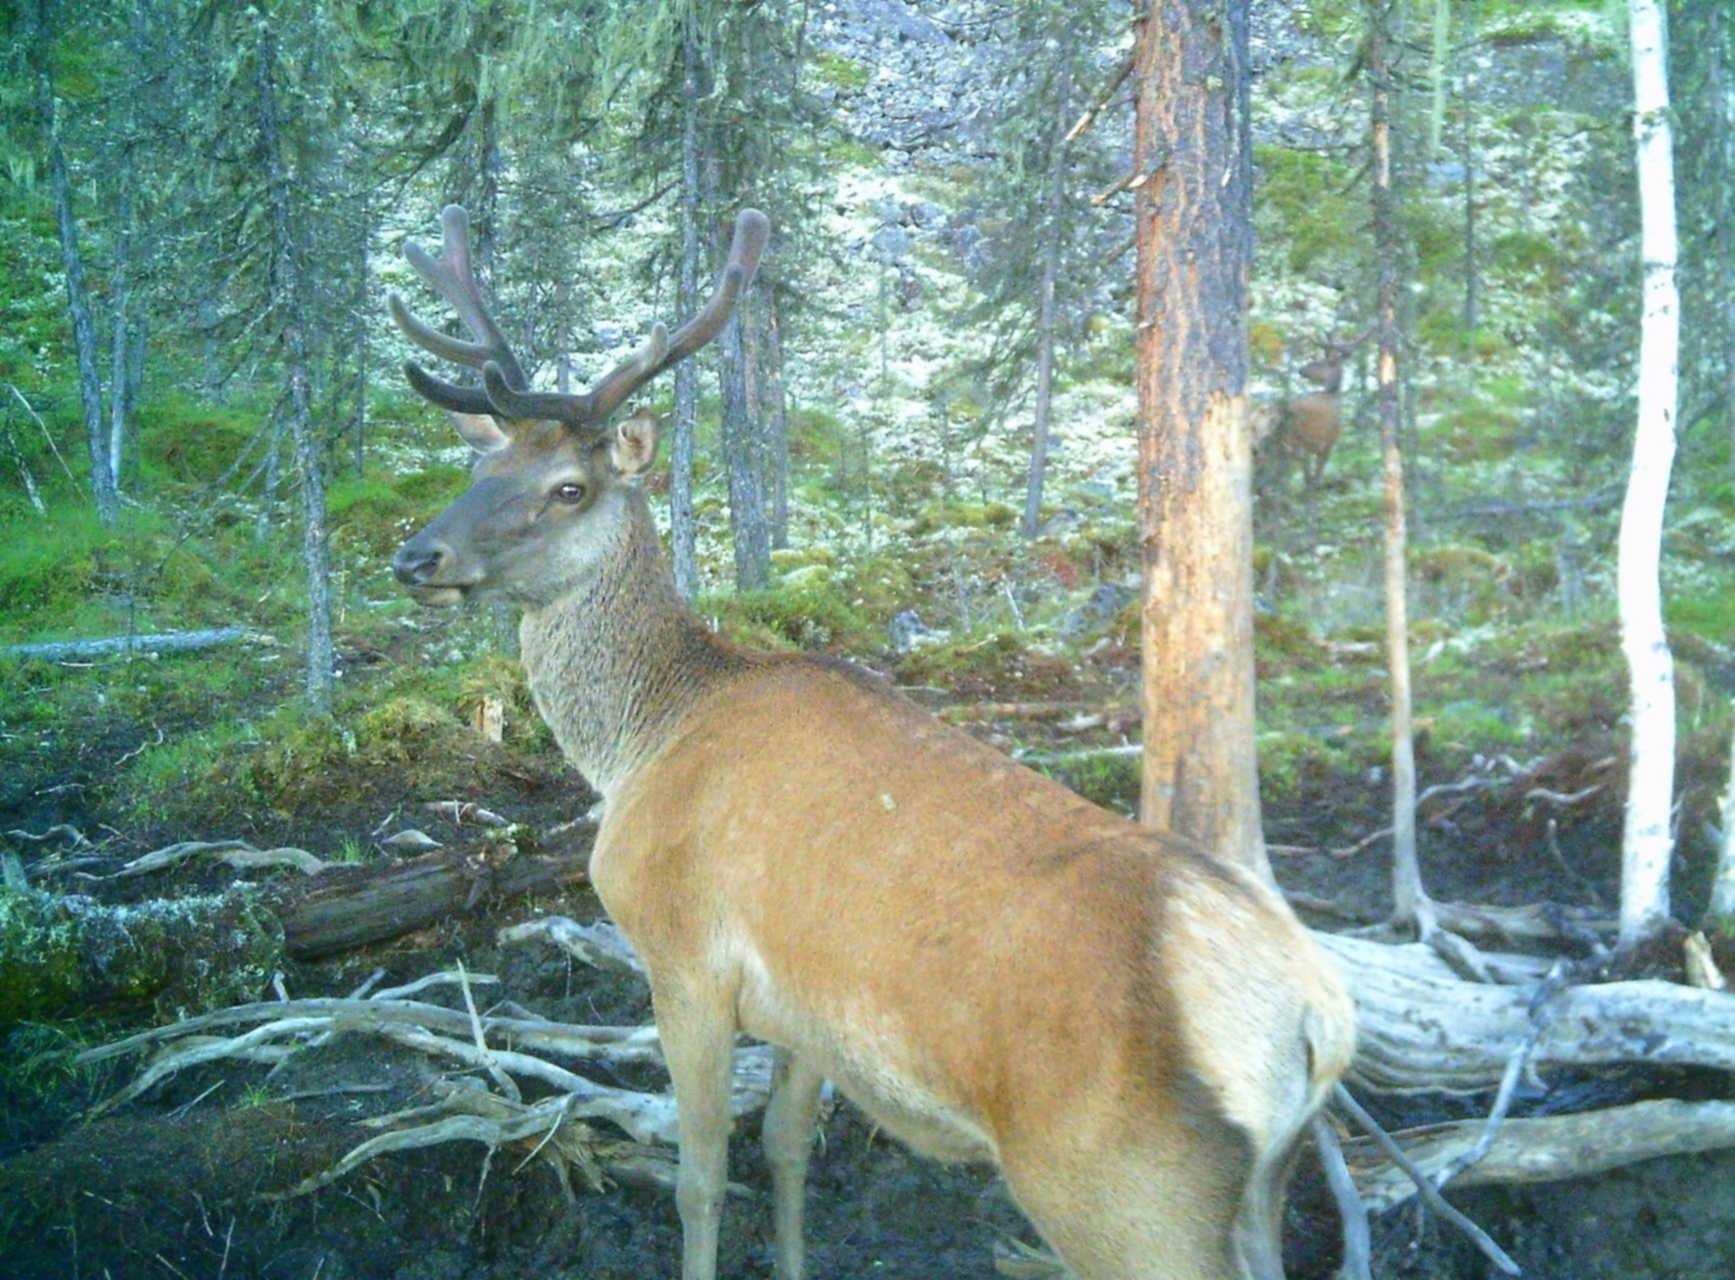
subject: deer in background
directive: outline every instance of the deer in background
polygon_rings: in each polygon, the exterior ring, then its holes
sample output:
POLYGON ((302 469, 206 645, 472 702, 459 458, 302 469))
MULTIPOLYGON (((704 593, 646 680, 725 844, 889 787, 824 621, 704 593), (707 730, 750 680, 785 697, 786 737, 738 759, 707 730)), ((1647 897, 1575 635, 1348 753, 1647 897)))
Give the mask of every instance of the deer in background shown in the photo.
POLYGON ((423 325, 394 296, 391 313, 412 342, 483 374, 480 388, 457 386, 408 365, 412 386, 451 415, 477 454, 472 487, 397 551, 393 570, 414 597, 428 606, 497 598, 522 605, 522 655, 536 704, 565 754, 605 800, 589 879, 644 961, 681 1122, 677 1192, 686 1280, 713 1280, 725 1184, 732 1047, 741 1032, 777 1046, 780 1066, 762 1132, 772 1178, 776 1275, 801 1277, 803 1189, 823 1079, 829 1078, 876 1123, 924 1154, 997 1165, 1017 1202, 1074 1274, 1087 1280, 1277 1280, 1283 1188, 1300 1133, 1353 1056, 1353 1008, 1333 967, 1269 883, 1182 841, 1135 826, 936 719, 870 675, 832 659, 741 650, 710 633, 676 593, 641 485, 657 451, 657 421, 645 412, 610 421, 635 389, 714 339, 752 276, 769 235, 765 217, 744 211, 711 300, 671 337, 660 324, 633 355, 582 395, 533 391, 490 316, 472 271, 463 210, 446 208, 441 259, 406 244, 409 261, 465 322, 467 341, 423 325))
POLYGON ((1310 489, 1317 484, 1342 430, 1340 395, 1346 358, 1365 337, 1365 333, 1347 342, 1327 342, 1324 357, 1301 366, 1299 375, 1320 390, 1289 398, 1267 409, 1255 429, 1256 446, 1271 438, 1287 455, 1301 458, 1306 486, 1310 489))

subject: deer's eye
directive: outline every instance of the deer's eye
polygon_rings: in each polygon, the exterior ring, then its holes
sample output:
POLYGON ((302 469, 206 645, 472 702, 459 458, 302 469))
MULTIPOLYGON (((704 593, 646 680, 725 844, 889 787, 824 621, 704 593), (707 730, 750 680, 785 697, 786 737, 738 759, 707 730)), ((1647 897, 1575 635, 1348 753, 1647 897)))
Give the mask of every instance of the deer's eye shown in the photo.
POLYGON ((569 482, 558 485, 554 488, 551 495, 555 500, 566 504, 573 505, 583 501, 586 491, 584 486, 575 482, 569 482))

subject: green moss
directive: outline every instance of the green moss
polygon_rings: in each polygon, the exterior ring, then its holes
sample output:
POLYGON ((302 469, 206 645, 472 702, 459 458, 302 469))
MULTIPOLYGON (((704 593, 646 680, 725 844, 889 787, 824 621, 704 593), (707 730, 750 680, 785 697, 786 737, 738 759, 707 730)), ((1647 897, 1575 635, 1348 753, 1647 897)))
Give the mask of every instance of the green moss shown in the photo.
POLYGON ((869 618, 850 598, 830 568, 816 563, 790 572, 779 585, 763 590, 708 597, 701 603, 701 612, 720 618, 727 634, 741 643, 769 642, 766 647, 824 649, 865 638, 870 630, 869 618))
POLYGON ((1043 771, 1062 782, 1090 802, 1129 816, 1137 809, 1140 785, 1140 762, 1137 756, 1082 755, 1073 760, 1065 760, 1043 767, 1043 771))
POLYGON ((1665 620, 1671 631, 1687 632, 1719 645, 1735 644, 1735 592, 1720 590, 1706 595, 1666 597, 1664 601, 1665 620))
POLYGON ((225 723, 174 740, 144 753, 116 783, 116 793, 141 821, 195 820, 208 827, 214 817, 324 807, 338 810, 382 793, 410 792, 432 800, 472 795, 504 772, 521 777, 531 755, 551 750, 551 737, 533 707, 518 663, 492 656, 469 663, 406 672, 394 679, 342 691, 332 717, 312 716, 292 704, 252 724, 225 723), (484 739, 472 725, 476 710, 489 696, 502 702, 505 740, 498 747, 484 739))
POLYGON ((176 393, 152 399, 141 407, 139 418, 140 466, 143 479, 152 486, 168 481, 189 484, 214 482, 237 461, 245 447, 266 427, 269 406, 249 403, 221 406, 176 393))
POLYGON ((255 888, 242 886, 218 896, 152 900, 131 906, 106 906, 87 898, 0 886, 0 1028, 22 1020, 155 1002, 160 1010, 182 1016, 257 995, 282 957, 281 928, 255 888))
POLYGON ((328 513, 334 544, 372 556, 384 556, 456 498, 468 485, 468 475, 461 468, 436 465, 419 471, 393 475, 350 476, 333 483, 328 493, 328 513))
POLYGON ((1010 528, 1018 520, 1018 514, 1010 505, 999 502, 972 502, 954 499, 929 503, 915 518, 910 528, 912 535, 921 536, 946 528, 997 529, 1010 528))
POLYGON ((1030 696, 1058 697, 1078 689, 1080 683, 1078 667, 1069 656, 1032 649, 1023 634, 996 631, 918 648, 901 658, 896 669, 900 682, 945 688, 967 697, 1030 696))
POLYGON ((871 69, 861 63, 835 52, 825 51, 818 54, 810 64, 814 72, 821 81, 840 89, 856 91, 866 86, 872 78, 871 69))

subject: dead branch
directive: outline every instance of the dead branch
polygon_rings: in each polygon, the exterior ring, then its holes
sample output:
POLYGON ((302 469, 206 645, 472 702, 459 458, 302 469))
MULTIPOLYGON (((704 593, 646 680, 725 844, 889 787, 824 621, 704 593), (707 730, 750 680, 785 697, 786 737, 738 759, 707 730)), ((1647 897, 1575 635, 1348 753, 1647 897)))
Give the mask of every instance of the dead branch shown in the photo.
POLYGON ((1343 1241, 1343 1257, 1339 1275, 1342 1280, 1371 1280, 1371 1236, 1368 1210, 1347 1165, 1342 1147, 1330 1121, 1323 1115, 1317 1115, 1308 1123, 1322 1169, 1339 1211, 1343 1241))
POLYGON ((110 875, 89 877, 93 879, 127 878, 171 867, 194 857, 209 857, 238 869, 290 867, 307 875, 315 875, 325 870, 328 864, 303 848, 289 847, 260 850, 244 840, 220 840, 216 841, 183 841, 152 851, 130 861, 110 875))
POLYGON ((538 940, 544 940, 564 950, 583 963, 602 970, 644 977, 644 968, 631 945, 617 927, 605 921, 582 925, 566 917, 549 916, 501 929, 497 934, 496 943, 503 946, 538 940))
POLYGON ((1424 1203, 1438 1215, 1465 1235, 1504 1274, 1515 1276, 1522 1274, 1518 1266, 1485 1231, 1443 1198, 1428 1176, 1420 1169, 1356 1100, 1342 1084, 1334 1086, 1333 1097, 1368 1135, 1384 1154, 1411 1179, 1424 1203))
POLYGON ((1097 118, 1133 70, 1135 55, 1129 55, 1119 66, 1102 90, 1063 137, 1063 142, 1069 144, 1080 137, 1091 128, 1097 118))
POLYGON ((449 800, 423 803, 423 808, 459 826, 469 823, 492 828, 505 828, 511 825, 510 821, 499 814, 468 801, 449 800))

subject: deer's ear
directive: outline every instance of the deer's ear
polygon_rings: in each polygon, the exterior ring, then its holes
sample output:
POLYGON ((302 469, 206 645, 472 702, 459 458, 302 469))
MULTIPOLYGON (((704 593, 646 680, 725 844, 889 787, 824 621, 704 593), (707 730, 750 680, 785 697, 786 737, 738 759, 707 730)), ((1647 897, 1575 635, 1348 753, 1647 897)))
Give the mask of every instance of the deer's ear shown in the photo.
POLYGON ((624 419, 615 427, 610 444, 610 460, 615 470, 623 477, 631 479, 639 476, 649 469, 655 457, 659 438, 658 422, 656 416, 647 410, 641 410, 624 419))
POLYGON ((508 437, 491 414, 473 414, 450 410, 449 414, 460 436, 478 453, 488 453, 507 446, 508 437))

